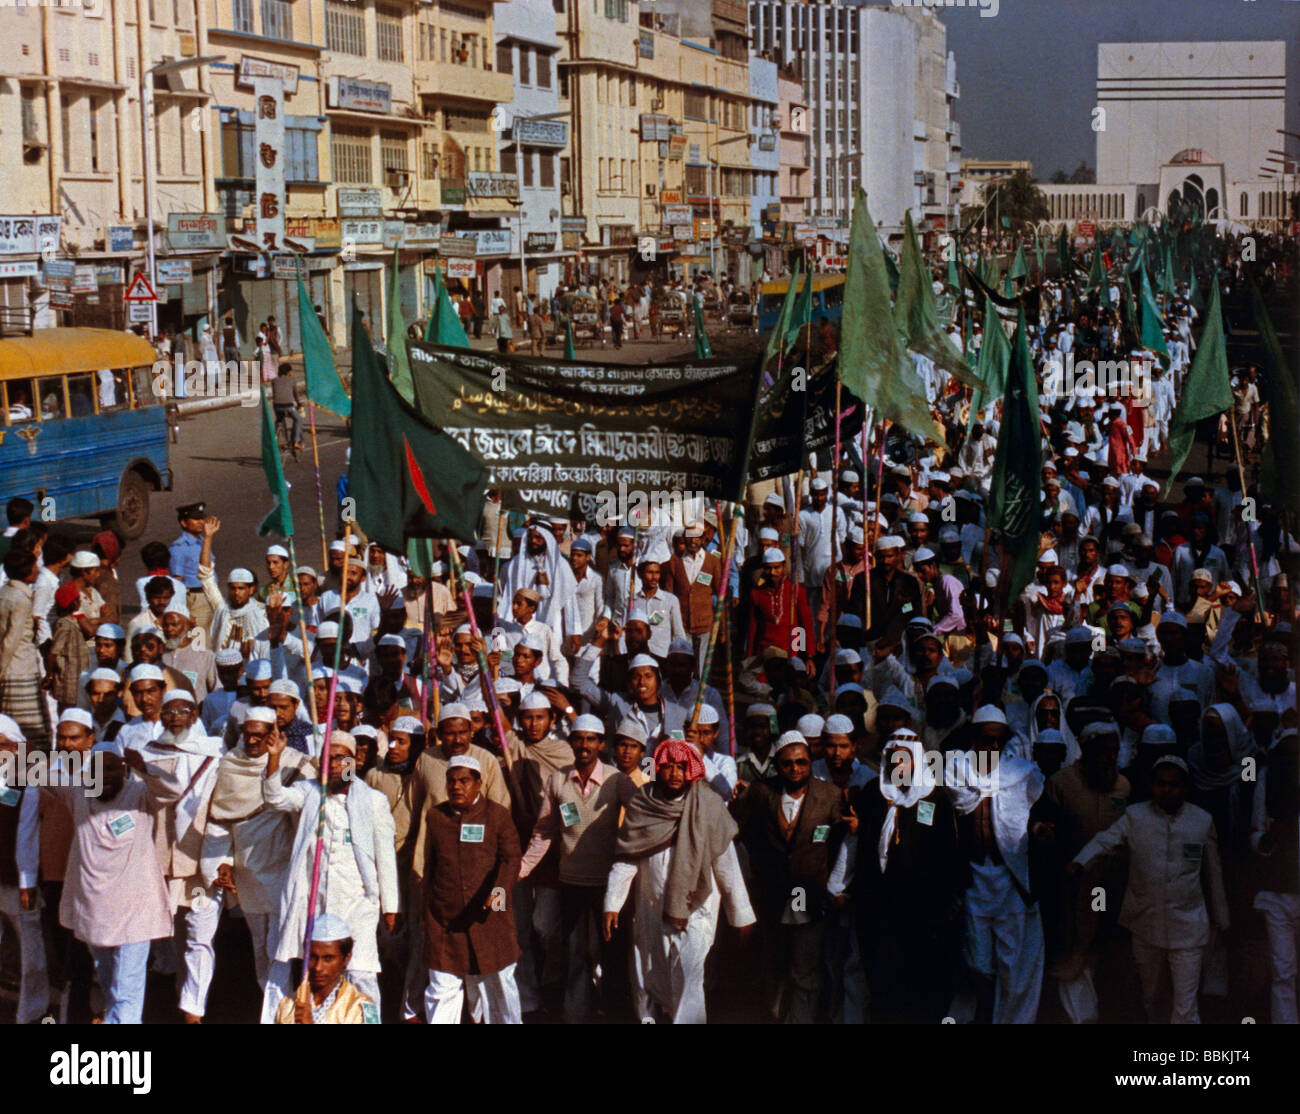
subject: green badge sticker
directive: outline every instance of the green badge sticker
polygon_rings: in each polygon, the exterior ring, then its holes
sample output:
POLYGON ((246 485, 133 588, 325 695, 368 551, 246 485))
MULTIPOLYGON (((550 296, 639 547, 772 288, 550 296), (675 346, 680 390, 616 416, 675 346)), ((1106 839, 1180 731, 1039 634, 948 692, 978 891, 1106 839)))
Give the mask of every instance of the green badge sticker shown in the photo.
POLYGON ((659 612, 655 612, 650 617, 650 626, 656 626, 662 624, 665 618, 665 613, 659 612))
POLYGON ((461 830, 460 841, 468 843, 483 843, 485 836, 485 826, 482 824, 475 824, 461 823, 461 830))
POLYGON ((364 1002, 362 1006, 363 1024, 374 1024, 376 1025, 380 1023, 380 1016, 377 1008, 372 1002, 364 1002))
POLYGON ((128 814, 122 814, 109 821, 108 826, 109 830, 113 836, 119 837, 134 830, 135 824, 134 819, 128 814))
POLYGON ((11 787, 7 787, 0 791, 0 805, 15 807, 20 803, 22 795, 18 789, 11 787))
POLYGON ((917 806, 917 819, 919 823, 925 826, 932 826, 934 817, 935 806, 933 802, 929 801, 922 801, 917 806))
POLYGON ((577 805, 573 802, 563 802, 560 807, 560 813, 563 824, 567 828, 575 826, 580 822, 580 814, 577 805))
POLYGON ((812 841, 815 843, 823 843, 827 841, 830 830, 830 825, 818 825, 813 829, 812 841))
POLYGON ((684 732, 680 729, 674 729, 669 732, 670 737, 677 740, 684 740, 684 732))
POLYGON ((696 583, 706 586, 710 586, 712 582, 712 576, 710 573, 701 571, 701 572, 697 574, 696 583))
POLYGON ((352 840, 350 828, 344 829, 343 838, 343 842, 348 845, 352 844, 352 840))
POLYGON ((1183 856, 1184 860, 1193 861, 1200 861, 1202 854, 1202 845, 1199 843, 1183 843, 1183 856))
POLYGON ((902 608, 902 614, 907 614, 913 611, 913 605, 910 603, 905 603, 902 608))

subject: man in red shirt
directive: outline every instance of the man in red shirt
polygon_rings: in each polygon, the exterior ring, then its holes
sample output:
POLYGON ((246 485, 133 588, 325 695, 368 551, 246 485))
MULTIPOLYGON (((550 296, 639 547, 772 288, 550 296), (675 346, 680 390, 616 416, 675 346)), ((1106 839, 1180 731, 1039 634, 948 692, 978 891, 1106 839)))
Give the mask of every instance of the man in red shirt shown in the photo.
POLYGON ((806 656, 808 673, 812 675, 813 628, 811 614, 804 588, 788 579, 784 553, 773 546, 762 553, 763 570, 751 595, 748 655, 760 654, 767 646, 776 646, 790 653, 806 656))

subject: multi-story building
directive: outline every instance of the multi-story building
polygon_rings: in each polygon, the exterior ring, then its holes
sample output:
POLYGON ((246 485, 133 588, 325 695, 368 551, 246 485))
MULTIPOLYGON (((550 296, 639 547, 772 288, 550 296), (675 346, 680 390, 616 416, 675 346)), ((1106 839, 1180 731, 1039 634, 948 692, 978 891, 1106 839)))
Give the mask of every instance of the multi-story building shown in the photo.
POLYGON ((916 7, 869 7, 838 0, 813 5, 796 0, 750 0, 749 13, 753 48, 799 70, 810 115, 810 163, 814 188, 810 206, 823 255, 837 255, 847 238, 847 223, 859 183, 870 195, 872 215, 883 234, 898 235, 908 209, 916 221, 941 215, 957 173, 953 140, 960 142, 951 114, 959 93, 954 62, 946 52, 944 25, 932 14, 916 7))
POLYGON ((798 71, 791 67, 783 67, 778 72, 780 200, 779 224, 763 231, 769 254, 769 270, 778 275, 783 264, 788 265, 790 252, 795 250, 794 230, 806 225, 809 204, 812 194, 812 176, 809 167, 809 110, 798 71), (772 259, 773 245, 780 245, 775 251, 777 257, 772 259))
POLYGON ((765 257, 761 239, 765 224, 772 226, 779 223, 780 201, 780 155, 777 129, 780 122, 780 100, 778 66, 774 61, 752 56, 749 61, 750 91, 750 136, 749 158, 752 175, 749 226, 750 243, 738 259, 737 281, 745 286, 760 275, 764 269, 765 257))
POLYGON ((563 275, 564 261, 575 253, 564 250, 560 227, 561 205, 559 161, 568 139, 568 113, 560 111, 557 62, 560 47, 556 32, 556 14, 551 0, 513 0, 495 5, 494 24, 497 72, 514 76, 513 100, 508 104, 498 135, 498 158, 502 173, 518 175, 520 207, 512 219, 515 257, 503 265, 503 285, 509 290, 518 285, 545 298, 553 294, 563 275), (527 272, 526 282, 520 278, 520 257, 527 272), (523 254, 518 253, 522 236, 523 254))

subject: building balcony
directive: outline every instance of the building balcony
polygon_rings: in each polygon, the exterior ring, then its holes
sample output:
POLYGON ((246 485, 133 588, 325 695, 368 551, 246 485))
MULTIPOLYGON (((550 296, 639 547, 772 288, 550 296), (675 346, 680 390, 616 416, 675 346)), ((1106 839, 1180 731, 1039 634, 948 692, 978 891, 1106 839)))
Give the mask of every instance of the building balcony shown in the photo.
POLYGON ((511 102, 514 95, 514 83, 512 75, 459 63, 426 62, 421 64, 416 76, 417 91, 422 95, 443 96, 465 100, 484 101, 494 104, 511 102))

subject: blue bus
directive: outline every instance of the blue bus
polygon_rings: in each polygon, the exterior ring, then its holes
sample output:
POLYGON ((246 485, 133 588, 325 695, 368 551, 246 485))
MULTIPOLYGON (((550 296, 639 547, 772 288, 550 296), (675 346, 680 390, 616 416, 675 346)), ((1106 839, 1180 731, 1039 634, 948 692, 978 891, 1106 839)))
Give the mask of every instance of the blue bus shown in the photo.
POLYGON ((125 539, 140 537, 148 524, 150 491, 172 489, 166 408, 153 392, 155 348, 135 334, 92 328, 58 328, 34 331, 31 335, 0 339, 0 504, 18 495, 32 500, 42 521, 99 515, 125 539))
MULTIPOLYGON (((841 321, 845 276, 841 274, 814 275, 811 318, 816 325, 823 316, 836 323, 841 321)), ((762 283, 759 310, 759 327, 761 333, 768 333, 775 327, 789 284, 789 279, 762 283)), ((799 288, 800 293, 806 280, 801 278, 799 288)))

